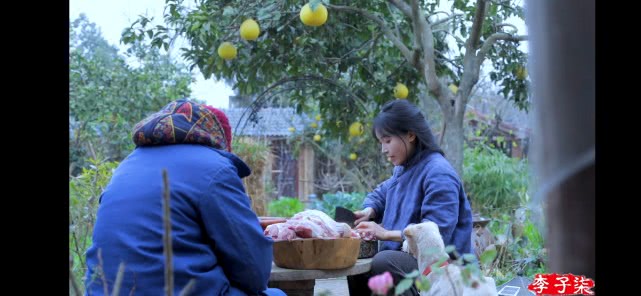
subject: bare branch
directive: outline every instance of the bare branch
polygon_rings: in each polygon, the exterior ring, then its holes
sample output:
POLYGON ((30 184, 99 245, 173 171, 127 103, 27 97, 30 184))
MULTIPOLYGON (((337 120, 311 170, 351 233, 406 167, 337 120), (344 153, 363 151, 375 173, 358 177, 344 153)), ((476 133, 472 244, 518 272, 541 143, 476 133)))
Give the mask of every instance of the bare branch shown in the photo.
POLYGON ((365 10, 353 7, 345 6, 332 5, 328 5, 328 8, 334 9, 338 11, 347 11, 356 12, 371 20, 377 24, 385 35, 401 52, 404 57, 409 61, 413 60, 412 59, 412 54, 405 44, 401 41, 399 36, 395 35, 390 28, 386 25, 384 20, 372 14, 365 10))
POLYGON ((116 279, 112 293, 113 296, 117 296, 120 295, 120 289, 121 287, 124 274, 125 263, 123 262, 122 261, 119 265, 119 266, 116 279))
POLYGON ((190 279, 186 286, 183 289, 180 293, 179 296, 184 296, 189 295, 189 294, 193 289, 195 285, 195 279, 193 278, 191 279, 190 279))
POLYGON ((433 93, 435 97, 441 99, 440 93, 444 87, 437 77, 435 66, 433 33, 430 26, 424 15, 420 9, 417 0, 412 0, 412 19, 414 27, 415 38, 421 46, 423 50, 423 63, 426 65, 423 70, 423 74, 426 80, 427 88, 433 93))
POLYGON ((170 191, 167 170, 163 168, 162 174, 164 187, 163 194, 163 224, 164 228, 163 239, 163 251, 165 259, 165 295, 169 296, 173 296, 174 292, 173 259, 173 255, 171 231, 170 191))
POLYGON ((526 41, 529 37, 525 35, 513 35, 506 33, 494 33, 493 35, 489 36, 482 46, 477 55, 477 61, 479 66, 481 65, 486 55, 489 51, 496 41, 501 40, 516 42, 526 41))
POLYGON ((100 273, 101 281, 102 279, 103 289, 104 295, 109 295, 108 291, 108 287, 105 273, 103 267, 104 267, 102 255, 102 250, 100 247, 98 250, 98 257, 100 273))

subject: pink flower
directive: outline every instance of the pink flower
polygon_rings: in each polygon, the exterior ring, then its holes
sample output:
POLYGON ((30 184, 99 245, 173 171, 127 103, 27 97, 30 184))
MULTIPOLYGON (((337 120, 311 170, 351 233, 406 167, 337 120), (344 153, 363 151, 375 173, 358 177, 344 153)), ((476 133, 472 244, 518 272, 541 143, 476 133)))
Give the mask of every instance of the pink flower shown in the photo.
POLYGON ((375 295, 386 295, 389 288, 393 286, 393 279, 390 273, 386 271, 382 274, 375 276, 371 277, 368 282, 368 287, 372 290, 375 295))

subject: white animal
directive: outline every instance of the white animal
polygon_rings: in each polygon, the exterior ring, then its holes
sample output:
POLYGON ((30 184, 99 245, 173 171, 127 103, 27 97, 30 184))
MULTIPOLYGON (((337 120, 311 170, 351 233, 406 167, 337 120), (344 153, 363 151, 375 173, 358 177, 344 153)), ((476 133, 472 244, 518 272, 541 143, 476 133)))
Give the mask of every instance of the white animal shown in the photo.
POLYGON ((426 269, 443 258, 450 258, 445 251, 443 239, 440 234, 438 226, 433 222, 429 221, 424 223, 410 225, 404 229, 404 234, 406 238, 403 244, 403 251, 410 253, 417 259, 419 271, 424 274, 428 272, 427 277, 431 285, 429 291, 421 291, 421 296, 444 295, 456 295, 471 296, 490 295, 494 296, 498 294, 494 280, 490 277, 484 277, 485 281, 481 281, 478 277, 472 277, 472 286, 466 286, 463 281, 461 273, 462 266, 455 264, 448 264, 441 267, 444 272, 434 272, 426 269))

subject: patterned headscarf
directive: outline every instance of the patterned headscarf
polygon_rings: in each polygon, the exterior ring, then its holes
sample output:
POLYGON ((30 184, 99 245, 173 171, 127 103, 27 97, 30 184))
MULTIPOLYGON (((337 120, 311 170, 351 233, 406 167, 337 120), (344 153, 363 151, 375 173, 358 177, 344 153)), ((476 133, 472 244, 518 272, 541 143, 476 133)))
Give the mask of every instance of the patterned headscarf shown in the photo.
POLYGON ((149 116, 134 126, 132 138, 136 146, 143 146, 177 144, 200 144, 223 150, 231 151, 231 133, 225 130, 224 126, 229 126, 229 121, 222 111, 208 106, 189 101, 185 99, 181 99, 170 103, 157 112, 149 116), (222 120, 226 124, 221 124, 222 120))
MULTIPOLYGON (((211 111, 215 115, 222 127, 224 132, 225 137, 227 141, 227 143, 232 143, 232 135, 231 126, 227 117, 224 113, 224 112, 216 108, 206 105, 204 105, 204 107, 211 111)), ((231 153, 232 149, 231 145, 229 145, 229 146, 229 150, 231 153)))

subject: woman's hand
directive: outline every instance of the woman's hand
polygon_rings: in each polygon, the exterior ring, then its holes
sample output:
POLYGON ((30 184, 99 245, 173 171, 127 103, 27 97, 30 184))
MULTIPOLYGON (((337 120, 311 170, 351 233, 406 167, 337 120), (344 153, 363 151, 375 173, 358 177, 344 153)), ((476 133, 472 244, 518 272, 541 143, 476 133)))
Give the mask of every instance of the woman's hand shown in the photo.
POLYGON ((369 221, 360 222, 355 228, 357 232, 358 232, 362 239, 367 240, 387 240, 388 231, 378 224, 374 222, 369 221))
POLYGON ((357 225, 362 222, 367 221, 375 217, 375 212, 372 208, 368 207, 360 211, 356 211, 354 212, 356 219, 354 222, 354 225, 357 225))

